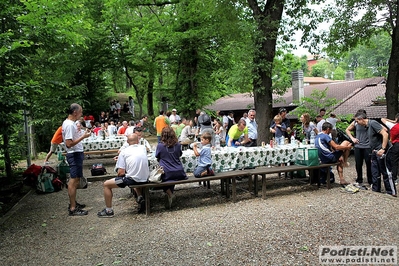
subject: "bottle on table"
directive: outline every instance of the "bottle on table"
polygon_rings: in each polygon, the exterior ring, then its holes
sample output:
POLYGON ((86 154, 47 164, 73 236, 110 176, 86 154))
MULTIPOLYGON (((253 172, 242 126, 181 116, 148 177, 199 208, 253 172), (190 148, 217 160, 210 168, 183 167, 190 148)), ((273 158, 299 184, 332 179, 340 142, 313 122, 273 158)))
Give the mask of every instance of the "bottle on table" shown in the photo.
POLYGON ((295 144, 296 140, 294 135, 292 135, 291 138, 291 146, 295 147, 295 146, 296 142, 295 144))
POLYGON ((220 144, 220 137, 221 136, 217 135, 215 137, 215 148, 216 150, 220 150, 221 149, 220 144))
POLYGON ((315 134, 313 130, 310 132, 310 144, 313 145, 315 141, 315 134))

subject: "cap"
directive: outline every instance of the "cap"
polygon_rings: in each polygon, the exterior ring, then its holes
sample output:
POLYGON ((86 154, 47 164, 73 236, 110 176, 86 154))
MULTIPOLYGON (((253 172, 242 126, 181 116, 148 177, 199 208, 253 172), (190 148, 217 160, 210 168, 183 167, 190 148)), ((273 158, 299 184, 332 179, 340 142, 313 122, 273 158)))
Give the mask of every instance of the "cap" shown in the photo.
POLYGON ((279 111, 279 113, 286 112, 288 111, 284 108, 280 108, 279 111))
POLYGON ((177 110, 176 109, 172 109, 172 112, 177 112, 177 110))

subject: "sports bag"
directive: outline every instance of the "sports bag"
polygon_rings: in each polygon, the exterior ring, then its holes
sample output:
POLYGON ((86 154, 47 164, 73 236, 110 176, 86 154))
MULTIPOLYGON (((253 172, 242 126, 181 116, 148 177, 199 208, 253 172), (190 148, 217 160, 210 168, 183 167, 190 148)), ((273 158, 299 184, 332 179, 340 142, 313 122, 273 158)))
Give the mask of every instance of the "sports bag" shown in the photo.
POLYGON ((55 176, 53 175, 55 174, 50 171, 50 173, 46 167, 42 167, 42 170, 38 177, 36 184, 36 191, 39 193, 50 193, 54 192, 54 186, 53 188, 52 182, 55 176))
POLYGON ((94 176, 105 175, 107 171, 106 170, 103 165, 104 164, 99 163, 97 164, 93 164, 91 171, 91 175, 94 176))

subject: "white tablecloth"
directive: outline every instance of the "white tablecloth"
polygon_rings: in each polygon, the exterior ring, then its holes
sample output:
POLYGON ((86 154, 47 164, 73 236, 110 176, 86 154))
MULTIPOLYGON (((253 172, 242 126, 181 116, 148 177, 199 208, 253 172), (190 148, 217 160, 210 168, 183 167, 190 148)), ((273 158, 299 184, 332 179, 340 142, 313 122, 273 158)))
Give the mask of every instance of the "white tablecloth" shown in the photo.
MULTIPOLYGON (((275 148, 257 147, 240 147, 236 148, 230 147, 225 147, 218 151, 212 150, 212 166, 215 172, 220 172, 240 169, 252 167, 277 165, 283 163, 294 162, 296 158, 296 154, 297 148, 290 145, 282 145, 275 148)), ((197 158, 192 150, 185 150, 181 158, 181 161, 186 172, 193 172, 197 162, 197 158)), ((150 169, 152 170, 158 163, 154 157, 150 157, 150 169)))

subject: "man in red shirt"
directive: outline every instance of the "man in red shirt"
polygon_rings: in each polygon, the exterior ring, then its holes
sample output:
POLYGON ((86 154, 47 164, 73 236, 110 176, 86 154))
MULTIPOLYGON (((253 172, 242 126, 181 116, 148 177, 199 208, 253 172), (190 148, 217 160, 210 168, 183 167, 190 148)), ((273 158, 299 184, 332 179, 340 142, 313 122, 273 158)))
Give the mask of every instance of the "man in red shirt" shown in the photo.
POLYGON ((122 124, 121 128, 120 126, 117 133, 117 135, 125 135, 126 129, 128 128, 128 124, 127 121, 123 121, 122 124))
POLYGON ((399 160, 399 113, 395 115, 395 120, 391 120, 386 118, 381 118, 381 120, 390 130, 390 136, 391 142, 393 146, 388 150, 388 160, 390 160, 392 168, 392 177, 395 183, 397 183, 398 168, 399 160))

